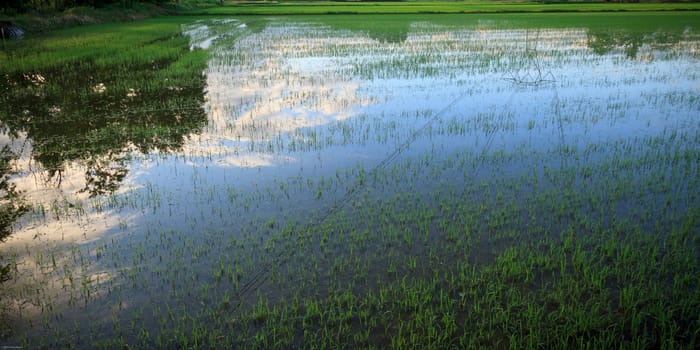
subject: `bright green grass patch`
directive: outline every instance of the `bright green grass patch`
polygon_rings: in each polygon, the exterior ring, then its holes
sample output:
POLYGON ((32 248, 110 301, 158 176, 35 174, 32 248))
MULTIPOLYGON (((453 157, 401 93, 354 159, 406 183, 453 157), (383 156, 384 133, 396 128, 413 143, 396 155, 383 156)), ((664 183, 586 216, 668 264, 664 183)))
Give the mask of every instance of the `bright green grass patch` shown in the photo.
POLYGON ((326 2, 285 2, 269 4, 263 3, 248 3, 228 2, 226 6, 192 10, 187 12, 192 14, 233 15, 267 15, 316 14, 408 14, 431 13, 530 13, 553 12, 604 12, 627 11, 647 11, 700 10, 700 3, 672 3, 616 4, 600 3, 555 4, 478 2, 449 2, 437 1, 435 2, 368 2, 348 3, 326 2))
POLYGON ((80 26, 51 32, 47 34, 24 40, 7 42, 5 50, 0 51, 0 71, 4 73, 23 72, 50 67, 57 67, 75 61, 83 61, 87 59, 102 60, 109 62, 120 62, 138 60, 148 60, 160 56, 170 56, 175 51, 182 49, 182 43, 174 46, 168 40, 181 35, 181 25, 186 19, 174 17, 161 18, 128 23, 120 23, 80 26))

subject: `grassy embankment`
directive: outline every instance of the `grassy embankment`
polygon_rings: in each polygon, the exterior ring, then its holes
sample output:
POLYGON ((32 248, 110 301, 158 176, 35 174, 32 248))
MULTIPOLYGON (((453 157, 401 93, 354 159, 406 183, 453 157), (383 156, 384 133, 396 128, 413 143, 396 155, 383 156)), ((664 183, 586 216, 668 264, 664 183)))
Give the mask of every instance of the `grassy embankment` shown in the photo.
POLYGON ((31 33, 35 33, 77 25, 137 20, 164 15, 309 15, 334 14, 444 14, 469 13, 473 14, 494 13, 543 13, 588 12, 699 11, 700 3, 604 3, 600 2, 568 4, 564 3, 544 4, 539 2, 519 1, 508 2, 479 0, 452 2, 452 1, 362 2, 294 1, 268 2, 225 1, 223 5, 217 0, 196 0, 194 1, 181 1, 160 6, 147 3, 137 3, 128 8, 113 5, 103 8, 91 8, 85 7, 71 8, 61 12, 32 12, 24 14, 0 15, 0 19, 11 21, 21 26, 31 33))
POLYGON ((227 1, 225 5, 207 8, 196 8, 182 12, 190 14, 229 15, 271 15, 328 14, 408 14, 431 13, 439 14, 454 13, 532 13, 563 12, 629 12, 652 11, 695 11, 700 10, 700 3, 602 3, 546 4, 531 2, 508 2, 486 1, 476 1, 455 2, 447 1, 371 2, 329 2, 321 1, 297 2, 293 1, 272 3, 227 1))

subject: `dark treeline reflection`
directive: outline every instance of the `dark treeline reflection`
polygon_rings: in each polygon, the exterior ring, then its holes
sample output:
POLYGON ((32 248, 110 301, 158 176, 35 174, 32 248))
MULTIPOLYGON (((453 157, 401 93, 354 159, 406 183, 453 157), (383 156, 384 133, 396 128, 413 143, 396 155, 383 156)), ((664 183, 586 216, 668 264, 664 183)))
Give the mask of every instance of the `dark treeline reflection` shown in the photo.
MULTIPOLYGON (((23 203, 19 194, 16 190, 14 185, 9 180, 10 176, 12 172, 11 163, 17 157, 16 153, 12 151, 8 145, 3 145, 0 149, 0 242, 4 241, 12 232, 12 225, 17 218, 25 212, 27 208, 23 203)), ((0 265, 0 282, 4 281, 8 275, 6 269, 8 267, 0 265)))
POLYGON ((86 186, 83 190, 92 196, 114 192, 128 172, 128 154, 124 152, 134 148, 145 154, 154 150, 169 151, 180 149, 185 136, 199 131, 207 121, 203 108, 205 79, 200 70, 185 70, 167 69, 172 62, 164 61, 136 65, 124 64, 98 68, 90 62, 81 62, 67 68, 2 76, 0 118, 1 130, 12 138, 25 137, 31 140, 31 156, 46 172, 46 180, 60 184, 66 161, 82 161, 85 167, 86 186))
POLYGON ((323 17, 316 19, 333 28, 340 30, 349 30, 355 32, 364 33, 373 39, 387 43, 403 43, 407 38, 416 17, 420 18, 422 16, 412 16, 408 18, 401 16, 371 15, 363 15, 362 20, 358 20, 356 16, 341 16, 323 17))
MULTIPOLYGON (((11 162, 17 158, 17 154, 7 145, 3 145, 0 149, 0 242, 4 241, 11 235, 14 223, 19 217, 27 211, 27 207, 13 184, 9 180, 12 171, 11 162)), ((12 278, 13 264, 6 261, 6 257, 0 254, 0 283, 6 282, 12 278)), ((5 317, 0 315, 0 339, 6 332, 7 328, 5 317)), ((4 311, 5 309, 4 296, 0 288, 0 314, 4 311)))
POLYGON ((602 55, 607 54, 614 50, 622 50, 629 59, 636 59, 640 49, 643 45, 647 45, 656 50, 665 50, 672 46, 679 44, 683 38, 683 32, 658 31, 650 32, 602 30, 591 30, 588 32, 587 45, 597 54, 602 55))
MULTIPOLYGON (((583 28, 588 32, 587 45, 597 54, 603 55, 619 49, 623 50, 626 56, 631 59, 636 59, 640 48, 645 44, 656 50, 666 50, 679 43, 688 35, 693 34, 679 24, 666 26, 662 28, 660 24, 651 24, 644 28, 636 27, 627 30, 596 26, 590 26, 584 23, 572 22, 571 26, 583 28)), ((399 16, 375 18, 369 14, 366 21, 358 21, 351 19, 345 20, 345 17, 335 18, 331 20, 321 19, 334 28, 366 33, 368 36, 381 42, 402 43, 406 40, 413 24, 417 23, 399 16)), ((487 20, 474 22, 477 28, 488 28, 499 29, 503 25, 525 29, 534 33, 547 27, 535 22, 500 18, 496 20, 487 20)), ((445 16, 449 21, 443 21, 441 16, 441 23, 447 23, 446 28, 456 24, 461 25, 465 21, 464 17, 458 17, 453 22, 449 22, 450 16, 445 16)), ((426 23, 432 22, 432 17, 424 17, 426 23)))

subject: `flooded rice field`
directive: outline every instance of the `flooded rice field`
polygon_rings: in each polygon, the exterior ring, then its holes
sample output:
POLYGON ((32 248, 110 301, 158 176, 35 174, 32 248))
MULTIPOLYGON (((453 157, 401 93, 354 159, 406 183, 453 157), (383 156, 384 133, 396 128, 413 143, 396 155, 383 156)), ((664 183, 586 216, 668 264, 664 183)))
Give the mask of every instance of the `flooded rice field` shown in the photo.
MULTIPOLYGON (((619 28, 597 31, 584 27, 513 26, 505 18, 445 24, 430 16, 405 23, 402 32, 383 36, 371 31, 352 30, 308 18, 199 19, 181 27, 190 49, 210 55, 201 79, 150 90, 147 83, 158 76, 144 75, 143 86, 115 86, 99 81, 99 74, 76 71, 71 81, 81 84, 65 98, 51 98, 49 75, 29 72, 12 86, 27 92, 4 112, 17 118, 3 122, 2 137, 11 170, 9 191, 23 198, 24 208, 14 216, 13 233, 0 247, 11 271, 4 299, 15 332, 0 344, 26 347, 241 348, 506 348, 698 346, 700 298, 700 35, 697 26, 651 28, 640 32, 619 28), (89 106, 99 99, 111 99, 101 111, 89 106)), ((158 71, 159 61, 143 70, 158 71)))

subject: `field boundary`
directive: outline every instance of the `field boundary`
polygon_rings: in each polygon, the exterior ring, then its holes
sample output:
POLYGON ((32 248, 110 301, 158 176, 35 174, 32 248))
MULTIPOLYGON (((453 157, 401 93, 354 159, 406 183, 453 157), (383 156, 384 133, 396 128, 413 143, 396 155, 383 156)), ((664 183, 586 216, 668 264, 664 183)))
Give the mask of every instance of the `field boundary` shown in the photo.
POLYGON ((289 2, 267 3, 230 2, 222 6, 201 8, 179 11, 179 15, 333 15, 400 14, 504 14, 527 13, 596 13, 619 12, 658 12, 681 11, 700 11, 700 2, 664 3, 558 3, 551 4, 531 3, 460 2, 437 1, 431 2, 327 2, 289 2))

